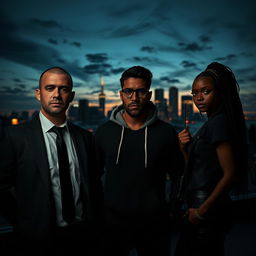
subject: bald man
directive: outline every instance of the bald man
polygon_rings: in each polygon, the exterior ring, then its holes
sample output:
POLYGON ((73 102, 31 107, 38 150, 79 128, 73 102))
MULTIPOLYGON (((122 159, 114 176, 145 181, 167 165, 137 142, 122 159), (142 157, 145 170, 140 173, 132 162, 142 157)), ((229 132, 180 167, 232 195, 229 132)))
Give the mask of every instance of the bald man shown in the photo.
POLYGON ((41 74, 36 92, 36 97, 41 106, 39 114, 32 120, 14 127, 7 127, 4 132, 1 148, 4 149, 0 157, 0 198, 12 203, 1 205, 1 207, 9 207, 4 212, 13 212, 13 216, 6 216, 12 223, 14 227, 14 233, 17 239, 16 247, 19 252, 23 251, 27 255, 49 255, 49 253, 73 253, 83 250, 86 255, 95 255, 96 238, 95 234, 97 230, 94 224, 99 222, 101 203, 101 187, 100 178, 95 167, 94 156, 94 140, 91 133, 67 121, 66 116, 66 111, 74 97, 72 77, 67 71, 59 67, 53 67, 46 70, 41 74))

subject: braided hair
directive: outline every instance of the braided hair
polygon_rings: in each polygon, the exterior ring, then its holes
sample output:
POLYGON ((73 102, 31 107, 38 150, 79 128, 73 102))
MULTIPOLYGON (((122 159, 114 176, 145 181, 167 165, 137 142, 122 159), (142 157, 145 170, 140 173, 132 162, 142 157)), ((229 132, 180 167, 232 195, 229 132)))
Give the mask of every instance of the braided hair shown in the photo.
POLYGON ((210 77, 213 79, 215 88, 219 92, 221 105, 221 109, 224 113, 227 119, 231 136, 231 145, 233 150, 234 156, 236 163, 236 180, 234 184, 234 192, 244 192, 247 186, 247 172, 248 158, 246 132, 246 128, 242 105, 240 100, 239 93, 240 88, 234 74, 230 68, 220 63, 216 62, 212 62, 207 66, 205 70, 198 75, 195 80, 200 77, 210 77))

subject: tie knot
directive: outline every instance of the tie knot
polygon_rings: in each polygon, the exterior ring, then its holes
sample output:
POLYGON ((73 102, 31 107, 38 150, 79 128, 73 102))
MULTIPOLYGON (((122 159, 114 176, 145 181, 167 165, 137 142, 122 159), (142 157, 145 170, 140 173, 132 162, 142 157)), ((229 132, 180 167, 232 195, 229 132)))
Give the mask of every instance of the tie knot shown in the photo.
POLYGON ((63 136, 63 132, 65 129, 65 127, 61 127, 53 126, 51 129, 53 132, 57 134, 57 136, 61 136, 62 137, 63 136))

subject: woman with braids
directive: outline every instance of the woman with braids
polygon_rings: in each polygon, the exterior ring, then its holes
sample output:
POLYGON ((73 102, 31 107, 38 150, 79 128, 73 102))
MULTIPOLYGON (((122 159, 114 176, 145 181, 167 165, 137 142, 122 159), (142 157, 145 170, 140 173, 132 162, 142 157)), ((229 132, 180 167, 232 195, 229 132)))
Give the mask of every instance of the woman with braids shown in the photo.
POLYGON ((201 113, 206 113, 208 117, 207 121, 192 138, 188 128, 186 128, 179 133, 180 147, 183 153, 187 163, 187 167, 184 176, 183 196, 186 209, 184 229, 182 230, 180 239, 177 245, 176 252, 176 256, 184 255, 211 256, 209 255, 219 256, 224 255, 224 240, 230 218, 230 205, 231 199, 229 198, 230 190, 241 181, 241 177, 246 173, 247 167, 247 158, 245 122, 242 107, 238 93, 239 87, 234 75, 231 69, 217 62, 213 62, 207 66, 207 68, 195 78, 192 87, 192 92, 193 100, 196 106, 201 113))

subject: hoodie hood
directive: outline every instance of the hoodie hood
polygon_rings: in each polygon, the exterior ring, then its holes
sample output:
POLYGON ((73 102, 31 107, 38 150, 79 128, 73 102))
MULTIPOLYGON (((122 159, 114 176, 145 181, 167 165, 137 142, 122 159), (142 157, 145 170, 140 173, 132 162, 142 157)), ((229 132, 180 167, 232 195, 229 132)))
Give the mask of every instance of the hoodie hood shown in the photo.
MULTIPOLYGON (((122 115, 124 112, 125 111, 123 105, 119 105, 113 110, 111 115, 110 120, 116 123, 122 127, 122 129, 118 149, 116 161, 116 165, 118 165, 119 161, 119 158, 121 150, 124 134, 125 128, 129 129, 128 125, 127 125, 122 116, 122 115)), ((145 168, 147 168, 148 156, 147 150, 148 130, 148 126, 152 124, 158 119, 157 116, 157 111, 155 105, 151 102, 149 102, 149 111, 148 118, 140 129, 143 129, 143 127, 145 132, 144 139, 144 150, 145 154, 144 156, 145 168)))
MULTIPOLYGON (((115 108, 114 108, 110 117, 110 120, 116 123, 121 126, 129 129, 128 125, 127 125, 122 116, 125 110, 123 105, 120 105, 115 108)), ((157 116, 157 111, 155 106, 150 100, 149 105, 149 112, 147 120, 145 122, 141 128, 142 129, 152 124, 158 119, 157 116)))

